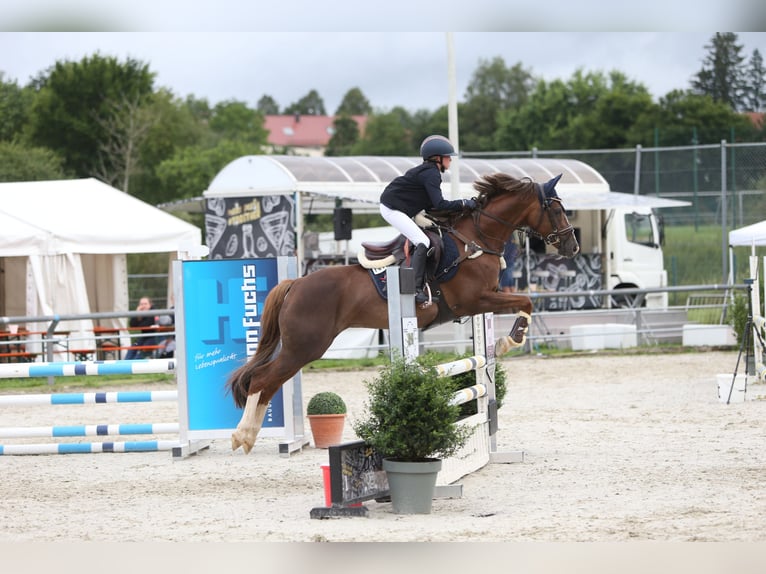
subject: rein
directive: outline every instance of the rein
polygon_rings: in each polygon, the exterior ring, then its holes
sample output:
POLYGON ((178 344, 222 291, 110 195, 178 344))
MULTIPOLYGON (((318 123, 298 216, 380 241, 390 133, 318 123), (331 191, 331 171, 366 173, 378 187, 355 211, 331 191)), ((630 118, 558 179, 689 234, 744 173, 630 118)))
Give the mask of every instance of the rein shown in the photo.
POLYGON ((545 191, 542 185, 535 183, 539 201, 544 211, 548 216, 553 231, 545 236, 527 226, 519 226, 503 219, 479 207, 474 210, 472 217, 476 233, 484 244, 488 246, 490 240, 502 242, 499 250, 481 246, 474 240, 466 237, 456 230, 452 223, 446 227, 439 225, 441 230, 451 234, 461 241, 466 247, 463 253, 447 268, 437 275, 437 277, 444 275, 463 261, 467 259, 477 257, 484 253, 502 257, 507 240, 497 237, 488 236, 480 227, 480 218, 484 216, 512 230, 511 233, 517 230, 521 233, 539 238, 549 245, 558 245, 561 241, 563 236, 572 232, 574 228, 571 224, 562 229, 558 229, 552 219, 551 205, 556 201, 562 207, 562 200, 555 194, 555 190, 545 191))

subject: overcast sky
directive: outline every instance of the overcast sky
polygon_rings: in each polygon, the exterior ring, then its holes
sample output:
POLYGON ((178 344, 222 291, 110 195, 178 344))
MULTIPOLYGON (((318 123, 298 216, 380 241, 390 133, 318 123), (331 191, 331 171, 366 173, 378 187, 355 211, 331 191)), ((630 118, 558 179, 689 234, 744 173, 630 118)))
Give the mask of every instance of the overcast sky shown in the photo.
MULTIPOLYGON (((177 97, 194 96, 207 99, 211 105, 226 100, 243 101, 254 107, 263 94, 271 95, 282 109, 315 89, 323 99, 327 113, 333 114, 347 90, 358 86, 376 110, 386 111, 397 105, 412 111, 423 109, 433 111, 449 101, 448 44, 446 32, 286 32, 100 32, 96 33, 0 32, 0 69, 7 80, 16 80, 21 86, 59 60, 78 60, 97 52, 124 60, 129 57, 145 62, 156 75, 155 87, 169 87, 177 97)), ((712 32, 454 32, 452 45, 455 62, 457 100, 463 101, 466 88, 480 62, 501 56, 508 67, 520 62, 528 70, 547 81, 570 78, 577 69, 606 72, 615 69, 646 86, 656 99, 673 89, 688 89, 690 78, 700 70, 712 32)), ((766 32, 737 32, 744 54, 748 59, 756 47, 766 57, 766 32)))

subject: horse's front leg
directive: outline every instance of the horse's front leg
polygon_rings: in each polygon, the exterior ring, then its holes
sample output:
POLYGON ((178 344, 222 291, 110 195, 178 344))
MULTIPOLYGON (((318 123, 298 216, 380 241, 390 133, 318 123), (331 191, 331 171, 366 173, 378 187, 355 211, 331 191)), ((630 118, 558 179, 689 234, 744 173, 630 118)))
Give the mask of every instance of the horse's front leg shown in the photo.
POLYGON ((491 312, 502 314, 516 313, 517 317, 508 335, 497 339, 495 346, 495 356, 502 356, 510 350, 524 345, 526 341, 526 336, 531 319, 533 305, 531 299, 527 296, 514 293, 495 292, 482 298, 482 303, 489 304, 491 312))

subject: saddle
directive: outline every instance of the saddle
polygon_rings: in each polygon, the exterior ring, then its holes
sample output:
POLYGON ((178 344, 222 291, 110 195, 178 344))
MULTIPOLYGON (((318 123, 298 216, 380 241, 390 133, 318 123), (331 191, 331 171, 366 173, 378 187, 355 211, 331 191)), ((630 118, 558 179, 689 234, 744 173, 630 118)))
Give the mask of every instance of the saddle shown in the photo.
MULTIPOLYGON (((380 270, 392 265, 400 265, 404 262, 409 265, 411 252, 414 248, 404 235, 401 234, 391 240, 384 242, 363 242, 361 251, 357 253, 357 258, 362 267, 372 270, 380 270)), ((441 232, 438 223, 421 212, 415 216, 414 220, 424 231, 429 238, 431 244, 426 265, 426 279, 431 281, 444 250, 441 232)))
MULTIPOLYGON (((384 242, 362 242, 362 249, 357 255, 358 260, 362 267, 372 270, 378 270, 394 265, 410 265, 410 255, 414 247, 406 237, 401 234, 391 240, 384 242)), ((426 281, 433 280, 438 264, 442 257, 444 246, 441 234, 430 230, 424 230, 430 241, 431 247, 428 252, 426 264, 426 281)))

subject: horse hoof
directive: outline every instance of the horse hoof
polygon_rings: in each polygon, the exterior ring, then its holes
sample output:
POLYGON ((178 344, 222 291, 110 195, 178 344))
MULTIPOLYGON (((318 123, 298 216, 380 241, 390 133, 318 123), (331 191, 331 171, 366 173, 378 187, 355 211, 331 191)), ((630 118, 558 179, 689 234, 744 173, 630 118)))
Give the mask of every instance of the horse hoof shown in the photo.
POLYGON ((247 433, 243 431, 235 431, 232 435, 231 441, 232 447, 232 451, 235 451, 241 446, 246 454, 249 454, 252 449, 254 445, 254 441, 250 441, 246 435, 247 433))
POLYGON ((495 356, 501 356, 508 352, 511 349, 520 347, 524 345, 527 337, 523 336, 521 342, 517 342, 510 336, 506 336, 501 338, 496 342, 495 349, 495 356))

